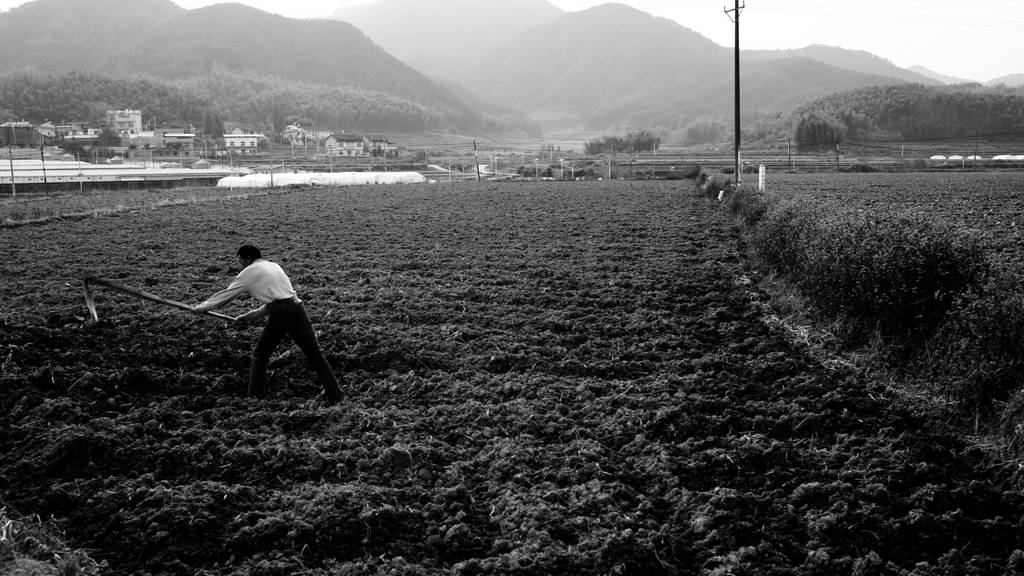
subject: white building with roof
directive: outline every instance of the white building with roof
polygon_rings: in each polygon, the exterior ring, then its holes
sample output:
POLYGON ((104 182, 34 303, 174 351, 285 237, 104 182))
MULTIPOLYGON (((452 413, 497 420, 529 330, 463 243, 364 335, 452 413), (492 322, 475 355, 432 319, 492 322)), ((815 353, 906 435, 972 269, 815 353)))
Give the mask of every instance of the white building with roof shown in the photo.
POLYGON ((237 154, 252 154, 257 152, 261 141, 266 140, 266 136, 261 133, 233 133, 223 135, 226 150, 230 153, 237 154))

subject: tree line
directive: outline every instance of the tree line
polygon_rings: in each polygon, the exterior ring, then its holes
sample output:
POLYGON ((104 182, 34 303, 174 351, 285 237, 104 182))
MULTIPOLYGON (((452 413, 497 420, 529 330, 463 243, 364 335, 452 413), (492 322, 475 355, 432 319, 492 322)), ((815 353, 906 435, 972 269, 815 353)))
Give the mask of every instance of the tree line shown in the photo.
POLYGON ((631 132, 624 136, 604 136, 599 140, 590 140, 585 143, 585 153, 592 155, 601 154, 654 152, 661 143, 661 138, 649 131, 643 130, 638 132, 631 132))
POLYGON ((847 141, 916 141, 983 137, 989 140, 1021 140, 1024 135, 1024 88, 992 87, 970 84, 936 87, 917 84, 906 84, 886 87, 871 87, 832 95, 803 106, 794 113, 791 120, 794 140, 800 150, 819 150, 847 141))
POLYGON ((452 130, 501 132, 508 131, 536 132, 536 127, 519 117, 481 112, 467 105, 463 107, 420 104, 389 94, 359 87, 340 87, 298 82, 274 77, 213 70, 204 75, 176 82, 138 75, 125 78, 107 76, 92 72, 47 73, 32 71, 20 71, 0 75, 0 120, 23 120, 60 124, 75 121, 94 122, 104 118, 106 110, 137 109, 142 111, 144 121, 155 125, 176 124, 188 127, 212 139, 223 135, 225 121, 235 121, 262 132, 281 132, 288 124, 297 122, 339 130, 395 132, 418 132, 428 130, 452 130))

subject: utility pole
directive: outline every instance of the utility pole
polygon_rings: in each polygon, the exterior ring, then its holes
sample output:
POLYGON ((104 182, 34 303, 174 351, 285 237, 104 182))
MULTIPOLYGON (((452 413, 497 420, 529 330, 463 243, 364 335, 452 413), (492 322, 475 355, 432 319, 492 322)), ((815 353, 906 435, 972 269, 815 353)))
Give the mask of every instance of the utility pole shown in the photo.
POLYGON ((46 169, 45 162, 46 164, 45 155, 45 143, 41 134, 40 137, 40 155, 43 178, 44 187, 44 191, 47 196, 49 196, 49 188, 47 178, 46 169))
POLYGON ((732 13, 731 19, 735 25, 734 79, 734 100, 735 104, 734 117, 735 133, 734 172, 736 185, 739 186, 741 182, 741 164, 740 157, 741 151, 740 104, 740 16, 741 12, 745 7, 745 2, 741 5, 739 0, 734 0, 734 6, 733 10, 723 9, 726 14, 732 13))
POLYGON ((473 141, 474 153, 474 162, 476 169, 477 182, 481 182, 481 176, 480 172, 478 151, 477 144, 476 140, 473 141))
POLYGON ((11 186, 11 196, 15 198, 16 194, 15 175, 13 161, 13 143, 16 137, 15 128, 12 120, 10 127, 11 129, 11 141, 8 142, 9 162, 10 166, 11 186))

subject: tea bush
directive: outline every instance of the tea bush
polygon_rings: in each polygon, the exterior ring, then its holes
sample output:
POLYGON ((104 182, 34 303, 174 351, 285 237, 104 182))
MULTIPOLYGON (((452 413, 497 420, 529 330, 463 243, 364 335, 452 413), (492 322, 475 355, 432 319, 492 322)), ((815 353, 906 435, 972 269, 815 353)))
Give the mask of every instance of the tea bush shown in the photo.
POLYGON ((725 201, 726 206, 730 213, 742 220, 743 224, 749 227, 754 226, 764 219, 771 204, 771 198, 764 193, 748 187, 739 187, 733 193, 728 195, 725 201))
POLYGON ((928 367, 932 376, 948 383, 950 393, 961 400, 965 408, 975 410, 986 410, 996 403, 1005 401, 1021 390, 1024 383, 1024 296, 1019 279, 1005 273, 991 276, 983 285, 968 291, 957 299, 946 321, 929 344, 928 367))
POLYGON ((986 259, 977 241, 965 233, 939 225, 918 214, 871 214, 847 210, 826 210, 789 201, 771 207, 753 234, 754 247, 766 262, 791 278, 813 304, 827 314, 845 316, 865 330, 877 329, 887 336, 903 336, 925 328, 934 328, 957 296, 980 279, 987 268, 986 259))
POLYGON ((833 202, 802 202, 740 189, 730 196, 725 206, 748 228, 751 245, 758 258, 788 280, 816 310, 842 322, 845 344, 856 344, 860 337, 880 335, 879 359, 901 373, 923 378, 934 385, 936 392, 951 400, 966 424, 985 421, 998 428, 1015 454, 1024 456, 1024 279, 1017 267, 995 272, 999 261, 989 259, 980 236, 961 227, 941 224, 919 212, 895 213, 851 210, 833 202))
POLYGON ((815 207, 803 205, 793 200, 785 200, 768 207, 759 224, 754 229, 752 236, 752 243, 759 257, 772 267, 789 276, 798 276, 803 266, 802 247, 812 240, 810 236, 816 233, 816 225, 826 217, 825 212, 815 207))

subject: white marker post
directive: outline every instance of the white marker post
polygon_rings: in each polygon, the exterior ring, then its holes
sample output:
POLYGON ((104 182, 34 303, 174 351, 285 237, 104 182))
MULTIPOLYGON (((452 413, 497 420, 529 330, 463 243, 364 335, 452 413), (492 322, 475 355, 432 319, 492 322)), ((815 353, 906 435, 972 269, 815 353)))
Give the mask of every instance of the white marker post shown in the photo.
POLYGON ((762 163, 759 167, 758 188, 759 193, 763 193, 765 189, 765 185, 766 169, 762 163))

